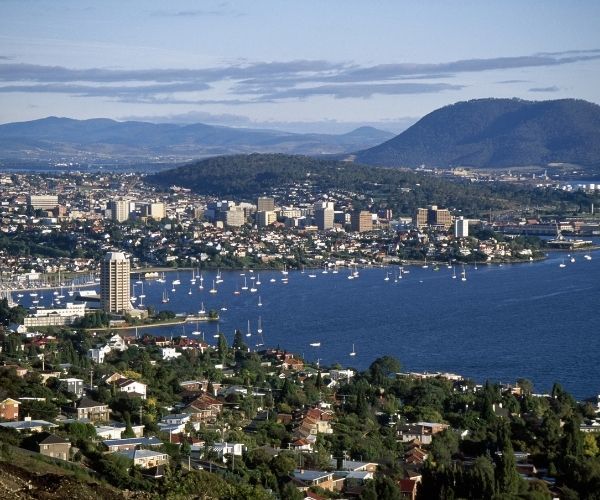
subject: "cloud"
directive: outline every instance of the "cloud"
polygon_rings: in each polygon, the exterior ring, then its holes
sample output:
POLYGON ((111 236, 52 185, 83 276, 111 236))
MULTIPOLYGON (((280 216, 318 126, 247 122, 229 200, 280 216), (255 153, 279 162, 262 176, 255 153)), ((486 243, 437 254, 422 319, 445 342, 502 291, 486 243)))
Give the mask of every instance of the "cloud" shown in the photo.
POLYGON ((329 95, 339 99, 344 98, 367 98, 371 97, 375 94, 396 95, 405 94, 420 94, 441 92, 447 90, 459 90, 465 87, 461 85, 454 85, 443 83, 386 83, 384 84, 355 84, 333 85, 325 85, 306 88, 300 88, 288 89, 268 94, 263 94, 261 98, 270 101, 293 98, 304 99, 311 96, 322 95, 329 95))
POLYGON ((495 83, 500 84, 507 84, 524 83, 528 83, 528 81, 526 80, 512 79, 514 80, 504 80, 495 82, 495 83))
POLYGON ((218 16, 239 17, 245 14, 232 8, 232 6, 227 2, 221 2, 213 8, 199 9, 169 10, 158 10, 150 12, 150 15, 155 17, 192 18, 218 16))
MULTIPOLYGON (((158 68, 136 69, 76 68, 18 63, 0 63, 0 92, 61 93, 84 97, 104 97, 129 102, 164 104, 218 104, 233 105, 272 102, 284 99, 304 99, 314 96, 325 95, 337 98, 369 98, 374 95, 423 94, 463 89, 464 85, 452 82, 459 74, 523 68, 548 67, 600 59, 600 49, 590 49, 507 57, 469 59, 438 63, 401 63, 369 65, 321 60, 264 61, 244 62, 222 66, 201 68, 158 68), (218 88, 220 94, 205 97, 196 93, 218 88)), ((525 80, 505 80, 497 83, 521 83, 525 80)))
POLYGON ((550 86, 546 87, 534 87, 529 89, 529 92, 556 92, 560 91, 560 88, 556 86, 550 86))

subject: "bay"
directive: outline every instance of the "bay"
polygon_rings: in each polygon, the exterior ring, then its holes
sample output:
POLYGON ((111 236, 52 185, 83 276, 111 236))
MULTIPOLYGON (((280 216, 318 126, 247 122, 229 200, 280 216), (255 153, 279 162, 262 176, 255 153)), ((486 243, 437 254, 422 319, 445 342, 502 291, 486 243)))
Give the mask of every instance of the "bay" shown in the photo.
MULTIPOLYGON (((439 270, 407 267, 409 272, 396 281, 399 267, 358 269, 359 276, 349 280, 350 270, 341 268, 337 274, 320 270, 289 271, 287 285, 281 272, 221 271, 223 282, 215 285, 217 293, 209 293, 216 273, 203 271, 204 289, 190 283, 191 271, 167 272, 165 285, 153 280, 144 280, 144 305, 152 305, 155 309, 194 314, 201 308, 218 310, 219 323, 199 323, 207 343, 216 344, 216 332, 223 332, 230 343, 237 328, 252 335, 243 337, 251 348, 261 341, 256 331, 260 316, 265 346, 286 348, 310 361, 366 369, 378 356, 389 355, 397 357, 407 371, 450 371, 483 383, 486 379, 513 384, 519 377, 531 379, 537 392, 548 392, 556 381, 578 398, 592 397, 600 392, 600 338, 598 331, 600 296, 600 251, 592 251, 592 260, 585 260, 583 252, 574 252, 574 264, 563 253, 551 253, 546 261, 511 265, 466 266, 466 282, 460 279, 461 268, 456 268, 457 279, 452 278, 453 270, 441 265, 439 270), (248 288, 256 287, 258 291, 241 290, 245 277, 248 288), (166 290, 171 301, 164 305, 161 300, 166 290), (173 293, 171 282, 180 279, 173 293), (350 356, 354 345, 356 356, 350 356)), ((155 327, 138 331, 155 335, 191 337, 197 325, 189 322, 185 325, 155 327)), ((142 293, 139 283, 135 294, 142 293)))

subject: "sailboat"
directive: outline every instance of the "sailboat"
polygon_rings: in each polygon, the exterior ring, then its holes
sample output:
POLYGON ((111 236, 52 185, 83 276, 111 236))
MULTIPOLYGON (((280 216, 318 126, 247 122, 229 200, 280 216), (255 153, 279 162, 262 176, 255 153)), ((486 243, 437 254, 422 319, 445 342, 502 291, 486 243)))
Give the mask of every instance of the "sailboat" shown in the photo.
POLYGON ((321 343, 322 342, 313 342, 309 344, 311 347, 320 347, 321 343))
POLYGON ((262 305, 261 297, 259 296, 258 302, 258 306, 261 307, 262 305))
POLYGON ((424 264, 422 266, 423 269, 426 269, 430 266, 427 263, 427 259, 425 258, 424 264))
POLYGON ((199 311, 200 312, 198 313, 202 315, 206 313, 206 310, 205 310, 203 302, 201 302, 201 307, 199 311))
POLYGON ((324 274, 328 274, 328 268, 326 263, 324 266, 324 267, 323 271, 320 273, 324 274))
POLYGON ((386 277, 385 275, 384 281, 388 281, 390 280, 389 273, 390 272, 386 272, 386 277))
POLYGON ((316 274, 311 273, 311 274, 308 275, 309 278, 316 278, 316 274))
POLYGON ((218 293, 217 292, 217 289, 215 287, 215 280, 213 280, 213 285, 211 289, 210 288, 209 293, 214 294, 218 293))
POLYGON ((203 283, 204 279, 202 273, 201 273, 199 278, 200 282, 199 289, 202 290, 203 290, 204 286, 203 288, 203 283))
POLYGON ((272 277, 269 281, 272 283, 276 282, 276 279, 272 277))
POLYGON ((199 329, 199 324, 197 320, 196 323, 196 329, 191 334, 196 336, 201 334, 201 331, 199 329))
POLYGON ((258 273, 257 276, 256 285, 261 285, 260 276, 258 273))
POLYGON ((168 293, 166 289, 163 291, 162 302, 163 303, 168 303, 169 301, 168 293))
POLYGON ((194 270, 192 268, 190 282, 193 286, 196 283, 196 279, 194 274, 194 270))
POLYGON ((588 254, 586 254, 585 253, 584 258, 589 261, 590 260, 592 260, 592 256, 588 254))
POLYGON ((142 287, 141 294, 139 296, 141 302, 144 300, 142 299, 146 297, 146 295, 144 293, 143 284, 142 282, 141 287, 142 287))
POLYGON ((261 317, 259 316, 258 320, 258 324, 257 333, 259 334, 260 338, 260 342, 256 344, 256 347, 260 347, 264 345, 263 331, 261 321, 261 317))
POLYGON ((461 275, 461 279, 462 281, 466 281, 466 271, 464 265, 464 263, 462 268, 461 275))
POLYGON ((457 278, 456 273, 456 269, 457 268, 453 267, 453 272, 452 279, 456 279, 457 278))
POLYGON ((250 289, 250 292, 257 292, 258 289, 253 285, 252 286, 250 289))
MULTIPOLYGON (((133 302, 137 300, 137 297, 135 295, 135 289, 136 285, 134 283, 132 286, 133 289, 132 292, 130 299, 133 302)), ((57 295, 59 295, 56 292, 54 293, 57 295)))
POLYGON ((283 275, 287 275, 288 273, 285 263, 284 265, 284 269, 283 267, 282 273, 283 275))
POLYGON ((352 351, 348 354, 351 356, 355 356, 356 354, 354 344, 353 342, 352 347, 352 351))
POLYGON ((240 295, 239 285, 236 285, 236 288, 233 293, 235 295, 240 295))
POLYGON ((220 269, 218 269, 216 277, 216 283, 222 283, 223 281, 221 274, 220 269))
POLYGON ((560 268, 565 268, 566 266, 565 261, 564 263, 564 258, 561 263, 559 265, 560 268))
POLYGON ((332 272, 332 274, 338 274, 337 263, 336 265, 335 263, 334 268, 332 272))
POLYGON ((244 286, 242 286, 242 290, 248 290, 247 281, 246 277, 244 277, 244 286))
POLYGON ((188 293, 188 295, 192 295, 192 290, 190 286, 188 293))
POLYGON ((248 325, 247 330, 246 337, 250 337, 252 335, 250 329, 250 320, 248 320, 248 325))

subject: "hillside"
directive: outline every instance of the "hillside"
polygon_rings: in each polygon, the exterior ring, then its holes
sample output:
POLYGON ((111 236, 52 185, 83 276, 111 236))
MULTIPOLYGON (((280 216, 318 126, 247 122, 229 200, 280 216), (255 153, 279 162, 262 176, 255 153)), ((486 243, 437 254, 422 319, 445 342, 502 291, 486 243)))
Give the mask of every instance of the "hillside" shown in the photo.
POLYGON ((0 125, 0 159, 22 159, 55 161, 60 158, 96 160, 107 159, 119 160, 128 159, 148 160, 153 159, 180 160, 225 154, 260 152, 281 152, 317 155, 346 153, 380 143, 392 137, 391 133, 368 127, 362 127, 343 135, 313 134, 297 134, 279 131, 214 126, 199 123, 190 125, 164 124, 131 121, 122 122, 106 119, 74 120, 66 118, 50 117, 38 120, 0 125))
POLYGON ((422 165, 442 167, 467 166, 482 168, 489 167, 542 166, 555 162, 568 163, 591 167, 600 167, 600 106, 581 100, 569 99, 537 102, 514 99, 481 99, 457 103, 437 110, 427 115, 407 130, 383 144, 358 152, 355 159, 359 162, 376 165, 416 167, 422 165))
MULTIPOLYGON (((464 215, 480 215, 489 210, 503 210, 526 206, 555 207, 563 203, 567 206, 589 205, 590 201, 582 192, 570 193, 561 191, 536 189, 525 185, 473 183, 456 178, 450 179, 403 170, 360 165, 347 162, 317 159, 311 157, 276 154, 254 154, 213 157, 159 173, 145 178, 150 182, 166 188, 173 185, 184 186, 198 193, 223 198, 252 200, 264 193, 278 192, 285 196, 293 187, 310 185, 315 194, 336 190, 357 193, 393 209, 395 214, 412 215, 416 208, 435 202, 442 206, 455 207, 463 211, 464 215)), ((352 197, 354 204, 361 204, 355 193, 352 197)))

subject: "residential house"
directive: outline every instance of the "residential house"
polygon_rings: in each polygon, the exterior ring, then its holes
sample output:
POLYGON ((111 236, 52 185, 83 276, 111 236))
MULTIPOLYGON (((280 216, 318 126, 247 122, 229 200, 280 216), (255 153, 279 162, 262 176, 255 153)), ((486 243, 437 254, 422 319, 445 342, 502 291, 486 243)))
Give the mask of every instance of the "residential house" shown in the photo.
POLYGON ((73 394, 79 398, 83 396, 84 390, 84 380, 77 378, 67 378, 63 379, 59 379, 62 386, 66 391, 73 394))
POLYGON ((6 421, 17 421, 19 414, 19 408, 20 402, 10 398, 7 398, 0 402, 0 419, 6 421))
POLYGON ((402 479, 398 481, 398 485, 400 490, 401 498, 409 500, 416 500, 417 493, 417 489, 418 481, 411 479, 402 479))
POLYGON ((116 453, 133 461, 133 464, 142 468, 147 469, 166 464, 170 458, 166 453, 156 452, 151 450, 141 449, 134 449, 132 450, 120 451, 116 453))
POLYGON ((146 399, 147 385, 141 382, 130 379, 125 378, 116 382, 116 385, 119 391, 127 394, 134 397, 139 397, 144 400, 146 399))
POLYGON ((33 420, 29 417, 25 417, 24 421, 6 422, 0 423, 0 427, 17 430, 15 431, 20 432, 41 432, 46 429, 55 428, 59 426, 53 423, 43 420, 33 420))
POLYGON ((39 453, 47 457, 56 458, 63 460, 68 461, 71 447, 71 442, 55 435, 51 434, 38 443, 39 449, 39 453))
MULTIPOLYGON (((95 427, 97 437, 105 440, 116 439, 121 439, 123 434, 126 429, 126 425, 121 423, 114 423, 109 425, 100 425, 95 427)), ((135 437, 139 437, 143 436, 144 425, 131 425, 133 432, 135 437)))
POLYGON ((78 403, 75 410, 77 420, 84 420, 86 419, 93 422, 98 421, 109 421, 110 411, 108 406, 109 405, 97 402, 86 396, 85 396, 78 403))
POLYGON ((398 427, 398 435, 401 442, 410 442, 416 440, 425 445, 431 444, 432 438, 433 435, 448 428, 447 424, 423 422, 419 422, 415 423, 404 424, 398 427))
POLYGON ((131 450, 141 447, 158 447, 163 445, 162 441, 155 437, 134 437, 136 438, 114 439, 104 440, 103 444, 109 452, 117 452, 131 450))
POLYGON ((219 416, 222 411, 223 405, 219 400, 205 393, 198 397, 190 403, 183 409, 183 413, 189 414, 191 422, 212 422, 219 416))
POLYGON ((242 443, 216 442, 210 447, 225 463, 226 459, 225 455, 242 456, 247 449, 246 445, 242 443))
POLYGON ((333 491, 339 491, 343 490, 344 478, 334 478, 334 473, 320 470, 311 470, 297 469, 293 471, 293 476, 299 486, 298 487, 301 491, 305 491, 312 486, 317 486, 326 490, 333 491))

